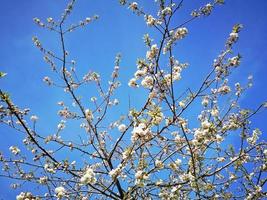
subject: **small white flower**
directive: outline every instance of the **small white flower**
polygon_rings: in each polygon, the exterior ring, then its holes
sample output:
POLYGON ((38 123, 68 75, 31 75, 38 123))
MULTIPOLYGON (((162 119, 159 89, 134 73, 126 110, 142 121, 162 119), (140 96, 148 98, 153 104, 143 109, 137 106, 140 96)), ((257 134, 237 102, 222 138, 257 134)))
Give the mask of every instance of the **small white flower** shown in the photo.
POLYGON ((137 179, 141 179, 143 174, 143 171, 142 170, 138 170, 135 174, 135 178, 137 179))
POLYGON ((44 166, 44 169, 49 173, 55 174, 54 173, 56 172, 54 166, 53 168, 52 164, 47 164, 47 162, 44 166))
POLYGON ((178 28, 174 34, 174 38, 177 40, 183 39, 188 33, 188 32, 187 28, 183 27, 182 28, 178 28))
POLYGON ((118 105, 119 104, 119 100, 118 99, 114 99, 113 103, 114 105, 118 105))
POLYGON ((25 194, 26 193, 22 192, 20 194, 16 196, 16 200, 24 200, 25 194))
POLYGON ((113 169, 109 172, 109 176, 113 179, 114 179, 121 175, 123 168, 124 167, 120 164, 117 168, 113 169))
POLYGON ((37 119, 39 118, 35 115, 34 115, 30 117, 30 120, 35 121, 39 120, 37 119))
POLYGON ((52 80, 47 76, 43 78, 43 80, 47 85, 51 85, 52 84, 52 80))
POLYGON ((54 18, 51 17, 47 18, 47 22, 50 23, 54 22, 53 21, 53 19, 54 18))
POLYGON ((91 22, 92 19, 90 17, 86 17, 85 22, 86 20, 86 24, 87 23, 91 22))
POLYGON ((201 9, 202 13, 202 14, 207 16, 210 15, 211 11, 212 13, 213 6, 209 3, 207 4, 201 9))
POLYGON ((65 188, 61 186, 60 186, 56 188, 55 189, 56 197, 59 199, 61 199, 65 196, 66 192, 65 188))
POLYGON ((179 166, 181 165, 182 161, 181 159, 177 159, 175 162, 176 165, 179 166))
POLYGON ((211 124, 211 123, 206 120, 207 121, 203 121, 201 124, 201 125, 203 129, 207 129, 210 128, 211 124))
POLYGON ((34 22, 38 24, 41 23, 40 19, 35 17, 34 19, 33 17, 34 22))
POLYGON ((236 42, 237 41, 239 37, 238 33, 233 32, 231 33, 230 34, 230 38, 229 39, 234 42, 236 42))
POLYGON ((60 106, 64 106, 64 102, 63 101, 59 101, 57 104, 60 106))
POLYGON ((46 176, 41 177, 39 179, 39 183, 42 184, 46 184, 48 180, 48 177, 46 176))
POLYGON ((20 153, 20 149, 18 147, 14 146, 10 146, 9 150, 15 155, 18 155, 20 153))
POLYGON ((136 79, 138 79, 144 76, 145 74, 146 76, 147 71, 145 70, 137 70, 134 75, 136 79))
POLYGON ((155 166, 160 169, 162 169, 164 166, 163 162, 160 160, 156 160, 155 162, 155 166))
POLYGON ((154 44, 154 46, 153 44, 148 52, 147 50, 146 57, 149 61, 150 60, 151 60, 157 56, 159 50, 156 44, 154 44))
POLYGON ((240 65, 240 56, 236 56, 231 58, 230 57, 229 62, 230 66, 236 66, 240 65))
POLYGON ((206 107, 208 105, 209 101, 208 97, 204 97, 202 100, 202 105, 206 107))
POLYGON ((210 111, 212 112, 210 112, 213 117, 218 117, 219 113, 219 110, 215 108, 210 111))
POLYGON ((152 26, 155 25, 156 21, 156 19, 151 15, 147 15, 149 16, 145 16, 146 23, 148 26, 152 26))
POLYGON ((216 160, 220 162, 224 162, 225 160, 225 158, 223 157, 218 157, 216 160))
POLYGON ((232 180, 236 179, 236 175, 231 173, 230 174, 229 179, 232 180))
POLYGON ((133 156, 134 152, 135 151, 130 148, 128 148, 122 153, 122 157, 124 161, 125 160, 133 156))
POLYGON ((92 168, 88 167, 85 172, 83 176, 81 177, 80 182, 85 185, 90 184, 94 184, 96 181, 95 174, 92 168))
POLYGON ((138 83, 137 85, 136 80, 137 79, 133 78, 129 80, 131 81, 128 82, 128 86, 131 87, 138 87, 138 83))
POLYGON ((147 133, 148 130, 146 128, 146 124, 142 123, 140 123, 136 128, 135 126, 132 132, 133 134, 137 134, 143 136, 147 133))
POLYGON ((185 104, 184 101, 180 101, 179 104, 179 105, 181 108, 185 108, 185 104))
POLYGON ((121 132, 125 132, 127 128, 125 124, 121 124, 118 126, 118 130, 121 132))
POLYGON ((147 76, 142 80, 141 85, 145 88, 152 88, 153 86, 154 81, 152 77, 151 76, 147 76))
POLYGON ((85 111, 86 119, 90 121, 94 119, 92 118, 94 118, 91 110, 90 109, 86 109, 85 111))
POLYGON ((95 97, 91 97, 91 99, 89 99, 93 102, 96 102, 97 100, 97 98, 95 97))
POLYGON ((169 7, 165 7, 161 12, 162 15, 170 15, 172 13, 172 9, 169 7))
POLYGON ((58 125, 58 127, 57 125, 58 130, 63 130, 66 126, 65 127, 65 122, 66 121, 62 120, 61 121, 58 125))
POLYGON ((134 126, 134 128, 132 132, 132 136, 131 138, 132 142, 135 142, 138 138, 149 139, 153 136, 152 135, 150 128, 149 129, 145 123, 141 123, 137 126, 134 126))
POLYGON ((216 141, 219 143, 223 141, 223 137, 218 134, 216 136, 216 141))
POLYGON ((230 93, 231 92, 231 88, 229 86, 225 85, 223 86, 218 89, 218 93, 225 94, 230 93))
POLYGON ((29 192, 21 192, 20 194, 16 196, 16 200, 26 200, 35 199, 33 195, 29 192))
POLYGON ((136 2, 132 2, 129 7, 130 9, 134 11, 138 9, 138 3, 136 2))

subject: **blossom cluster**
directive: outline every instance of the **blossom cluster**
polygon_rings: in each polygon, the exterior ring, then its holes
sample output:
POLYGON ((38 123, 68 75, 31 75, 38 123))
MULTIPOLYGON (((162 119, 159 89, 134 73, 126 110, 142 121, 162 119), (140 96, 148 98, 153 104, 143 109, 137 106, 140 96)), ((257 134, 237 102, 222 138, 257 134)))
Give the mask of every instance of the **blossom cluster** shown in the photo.
MULTIPOLYGON (((184 2, 177 3, 160 0, 154 1, 158 8, 156 13, 148 13, 139 3, 126 0, 119 0, 121 5, 126 5, 133 13, 142 16, 151 31, 156 30, 161 37, 155 36, 153 40, 147 32, 143 38, 147 50, 142 57, 137 59, 136 64, 137 68, 127 85, 133 88, 140 87, 146 98, 141 106, 136 107, 129 97, 129 110, 125 112, 119 106, 121 101, 115 93, 121 84, 119 80, 121 56, 117 55, 112 65, 108 83, 104 84, 105 77, 92 70, 81 76, 76 68, 79 64, 69 51, 65 42, 65 35, 94 21, 99 16, 87 17, 75 24, 68 26, 67 19, 74 7, 76 0, 71 0, 58 21, 50 17, 44 22, 37 18, 33 19, 37 25, 57 33, 60 38, 61 50, 60 54, 47 50, 41 43, 37 37, 33 37, 34 45, 41 50, 46 64, 52 68, 52 73, 58 76, 44 77, 43 80, 48 86, 61 88, 72 100, 68 101, 63 98, 58 101, 60 120, 54 130, 47 135, 41 134, 38 124, 43 120, 35 115, 30 115, 30 109, 21 109, 13 103, 9 95, 0 90, 1 103, 0 108, 0 121, 26 135, 23 139, 24 148, 13 145, 8 148, 13 155, 7 158, 0 152, 0 159, 4 176, 31 182, 41 187, 48 188, 46 194, 35 196, 29 192, 22 192, 16 196, 17 200, 36 199, 138 199, 158 199, 167 200, 196 198, 201 199, 231 199, 240 198, 249 200, 265 198, 265 182, 261 176, 267 171, 267 143, 261 140, 262 130, 252 127, 250 118, 266 107, 266 101, 255 110, 242 109, 239 101, 242 94, 252 86, 252 76, 249 76, 246 87, 240 82, 232 83, 230 75, 241 63, 241 54, 234 54, 233 46, 238 40, 242 25, 238 24, 234 26, 226 41, 224 48, 214 61, 211 69, 199 86, 187 86, 185 90, 180 89, 184 84, 176 84, 182 79, 183 71, 188 65, 179 61, 176 54, 177 43, 182 43, 184 38, 189 39, 188 23, 202 16, 209 16, 217 4, 223 4, 224 0, 215 0, 194 11, 188 21, 175 26, 173 20, 184 2), (84 96, 80 94, 82 87, 91 85, 95 88, 84 96), (237 138, 241 145, 237 148, 229 143, 230 138, 237 138), (29 150, 32 155, 32 160, 23 156, 23 149, 29 150), (256 167, 246 167, 251 164, 256 167), (76 130, 76 126, 81 128, 76 130)), ((24 185, 18 182, 11 185, 14 190, 24 185)), ((0 72, 0 78, 6 75, 0 72)))
POLYGON ((153 136, 151 131, 149 127, 145 123, 141 123, 135 126, 134 127, 132 133, 131 140, 133 143, 137 141, 139 139, 144 140, 148 140, 152 138, 153 136))
POLYGON ((88 167, 85 171, 82 177, 81 176, 80 182, 85 185, 91 184, 95 184, 96 181, 95 174, 92 168, 88 167))

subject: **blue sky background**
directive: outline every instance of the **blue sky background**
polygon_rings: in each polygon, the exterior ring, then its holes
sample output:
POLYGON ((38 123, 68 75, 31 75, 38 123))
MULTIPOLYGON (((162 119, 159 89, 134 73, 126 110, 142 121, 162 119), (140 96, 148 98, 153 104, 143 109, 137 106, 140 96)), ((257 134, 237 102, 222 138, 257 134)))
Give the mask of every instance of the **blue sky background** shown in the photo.
MULTIPOLYGON (((55 130, 59 119, 56 115, 58 108, 55 103, 63 98, 64 92, 56 88, 52 89, 43 84, 43 77, 51 74, 50 69, 43 60, 40 52, 34 46, 31 40, 32 36, 37 35, 45 47, 58 52, 58 36, 53 33, 37 27, 32 21, 35 16, 44 20, 50 16, 56 19, 61 13, 65 6, 67 1, 60 1, 48 0, 44 1, 28 0, 21 1, 17 0, 1 0, 0 15, 1 34, 0 41, 0 71, 7 72, 8 76, 0 82, 0 87, 11 94, 12 100, 22 108, 30 107, 33 113, 39 116, 40 120, 38 128, 41 132, 48 133, 55 130)), ((241 23, 245 26, 240 35, 240 39, 235 48, 235 53, 240 53, 243 57, 241 66, 232 75, 233 79, 245 83, 249 74, 254 75, 254 87, 248 91, 241 101, 242 106, 255 109, 259 104, 267 99, 266 79, 267 75, 267 34, 267 0, 226 0, 226 5, 215 8, 211 16, 194 21, 187 26, 190 34, 176 46, 176 57, 182 62, 190 62, 190 67, 182 74, 183 80, 181 87, 193 87, 198 85, 210 68, 213 60, 221 51, 233 25, 237 23, 241 23)), ((74 32, 67 37, 67 47, 72 59, 76 59, 78 73, 82 75, 90 70, 95 70, 102 75, 102 79, 107 81, 113 68, 115 55, 120 51, 122 55, 120 78, 123 85, 116 95, 120 100, 122 105, 113 113, 124 113, 128 105, 128 95, 136 105, 140 105, 144 99, 144 92, 134 93, 134 90, 128 88, 127 83, 136 69, 136 58, 145 56, 146 50, 142 38, 144 33, 151 32, 151 36, 157 38, 157 34, 147 27, 142 17, 138 17, 124 7, 120 6, 116 0, 78 0, 70 20, 71 23, 95 14, 100 15, 100 19, 85 28, 74 32)), ((10 145, 21 145, 22 135, 0 124, 0 150, 6 154, 10 145)), ((198 1, 190 0, 184 2, 184 8, 175 17, 174 23, 179 24, 188 19, 191 11, 208 2, 203 0, 198 1)), ((8 188, 11 181, 0 179, 0 199, 14 199, 16 194, 8 188)), ((266 137, 267 126, 266 121, 267 116, 266 111, 255 118, 253 126, 258 127, 263 130, 263 137, 266 137)), ((139 3, 147 10, 153 13, 152 1, 144 0, 139 3)), ((88 100, 93 91, 89 89, 88 100)))

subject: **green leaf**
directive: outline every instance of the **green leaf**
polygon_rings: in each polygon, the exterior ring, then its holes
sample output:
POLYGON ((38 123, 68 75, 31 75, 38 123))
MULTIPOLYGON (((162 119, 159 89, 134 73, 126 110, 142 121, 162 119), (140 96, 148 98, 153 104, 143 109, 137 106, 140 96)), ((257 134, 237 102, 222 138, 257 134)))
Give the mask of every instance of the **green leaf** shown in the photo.
POLYGON ((224 0, 216 0, 215 3, 220 4, 224 4, 225 3, 224 0))
POLYGON ((234 25, 233 29, 233 33, 239 33, 241 29, 242 27, 243 29, 243 25, 241 24, 238 24, 234 25))
POLYGON ((7 73, 1 72, 0 73, 0 78, 1 78, 7 75, 7 73))
POLYGON ((1 99, 5 101, 11 100, 10 99, 10 95, 8 93, 4 92, 2 92, 0 96, 1 99))

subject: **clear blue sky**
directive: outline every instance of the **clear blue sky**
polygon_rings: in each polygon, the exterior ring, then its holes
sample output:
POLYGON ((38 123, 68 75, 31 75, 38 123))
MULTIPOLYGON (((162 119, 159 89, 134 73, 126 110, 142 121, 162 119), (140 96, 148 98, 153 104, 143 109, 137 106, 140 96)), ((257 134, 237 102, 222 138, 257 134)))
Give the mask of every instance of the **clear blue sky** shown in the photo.
MULTIPOLYGON (((63 92, 49 88, 41 82, 43 77, 50 74, 50 70, 43 61, 42 56, 32 43, 32 36, 37 35, 46 47, 57 50, 57 36, 53 33, 37 27, 32 21, 35 16, 45 20, 49 16, 56 18, 60 15, 67 1, 60 1, 48 0, 44 1, 28 0, 21 1, 17 0, 1 0, 0 15, 1 34, 0 41, 0 70, 9 73, 7 77, 0 82, 1 88, 9 92, 14 102, 21 107, 30 107, 33 113, 39 116, 40 120, 39 130, 46 132, 54 130, 59 119, 54 116, 57 112, 56 102, 62 99, 63 92)), ((211 16, 197 20, 188 25, 189 36, 176 46, 176 57, 183 62, 190 62, 190 67, 183 75, 185 87, 195 85, 200 81, 209 70, 213 60, 220 52, 234 24, 242 23, 244 28, 240 35, 240 39, 235 48, 236 53, 239 52, 243 57, 241 67, 233 75, 233 79, 245 82, 248 75, 253 73, 254 79, 254 87, 247 92, 241 102, 244 107, 253 108, 267 99, 267 91, 266 86, 267 70, 266 66, 267 62, 267 0, 226 0, 226 4, 215 9, 211 16)), ((113 68, 114 58, 118 52, 122 52, 121 82, 125 85, 120 88, 117 95, 126 109, 128 101, 128 95, 135 99, 137 104, 142 102, 142 93, 134 94, 132 90, 127 87, 127 82, 136 69, 135 63, 137 57, 144 57, 146 51, 142 38, 144 33, 152 31, 146 25, 142 17, 138 17, 125 8, 119 5, 117 0, 100 0, 94 1, 78 0, 69 22, 75 22, 87 16, 100 15, 100 20, 93 23, 86 28, 77 31, 67 37, 67 46, 73 59, 77 60, 77 68, 80 74, 83 74, 91 69, 96 70, 103 76, 103 80, 107 80, 113 68)), ((22 136, 7 127, 0 125, 0 150, 7 153, 10 145, 20 145, 22 136)), ((209 1, 202 1, 186 0, 184 6, 184 10, 177 14, 175 21, 179 24, 189 17, 190 11, 209 1)), ((0 179, 0 199, 14 199, 15 193, 9 189, 10 181, 0 179)), ((261 128, 266 136, 267 129, 266 120, 267 116, 266 112, 256 117, 253 126, 261 128)), ((144 0, 139 3, 153 13, 152 0, 144 0)))

